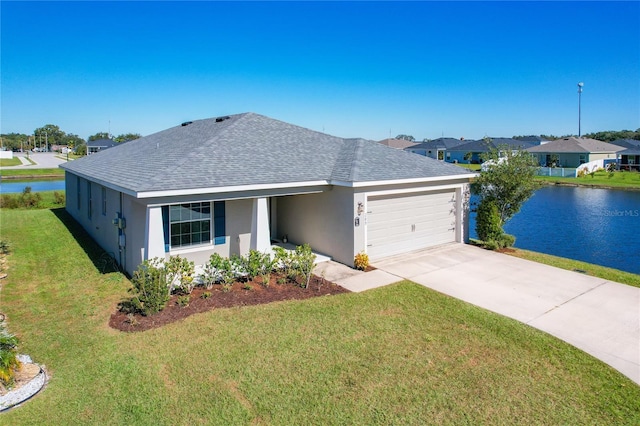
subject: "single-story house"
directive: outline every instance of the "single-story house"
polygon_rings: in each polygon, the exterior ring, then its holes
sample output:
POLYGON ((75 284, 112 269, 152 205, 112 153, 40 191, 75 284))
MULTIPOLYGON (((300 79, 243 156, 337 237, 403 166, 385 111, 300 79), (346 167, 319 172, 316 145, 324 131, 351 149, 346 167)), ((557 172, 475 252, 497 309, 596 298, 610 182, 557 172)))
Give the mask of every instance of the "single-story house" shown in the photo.
POLYGON ((417 145, 417 143, 416 142, 403 139, 388 138, 383 140, 379 141, 380 144, 394 148, 399 149, 403 149, 417 145))
POLYGON ((455 147, 470 142, 463 139, 448 138, 439 138, 429 141, 423 142, 411 147, 403 148, 407 151, 442 161, 445 160, 447 151, 455 147))
POLYGON ((523 150, 532 146, 532 143, 508 138, 486 138, 488 139, 474 140, 459 145, 447 150, 446 161, 448 162, 467 163, 478 164, 482 163, 482 155, 492 150, 505 147, 514 151, 521 149, 523 150))
POLYGON ((118 145, 118 143, 113 140, 109 139, 97 139, 99 140, 90 141, 86 143, 87 149, 87 155, 93 154, 105 149, 107 149, 118 145))
POLYGON ((622 147, 594 139, 586 138, 567 137, 550 142, 546 144, 532 147, 525 150, 536 156, 540 165, 550 167, 554 166, 558 167, 575 168, 583 164, 598 160, 615 159, 617 152, 624 149, 622 147))
POLYGON ((531 136, 518 136, 513 138, 513 139, 530 143, 535 146, 536 145, 543 145, 550 142, 551 141, 540 136, 537 136, 533 135, 531 136))
POLYGON ((374 141, 339 138, 252 113, 191 121, 62 165, 66 182, 66 209, 106 251, 112 254, 125 271, 131 274, 144 259, 177 255, 203 265, 214 252, 222 255, 245 254, 251 249, 269 251, 272 243, 286 236, 291 244, 310 244, 314 251, 327 255, 339 262, 352 266, 356 253, 365 252, 373 260, 431 246, 454 242, 463 243, 468 237, 468 191, 470 181, 475 175, 462 168, 384 146, 374 141))
POLYGON ((620 139, 610 142, 613 144, 622 147, 623 151, 618 151, 617 156, 618 169, 625 170, 640 170, 640 140, 630 139, 620 139))

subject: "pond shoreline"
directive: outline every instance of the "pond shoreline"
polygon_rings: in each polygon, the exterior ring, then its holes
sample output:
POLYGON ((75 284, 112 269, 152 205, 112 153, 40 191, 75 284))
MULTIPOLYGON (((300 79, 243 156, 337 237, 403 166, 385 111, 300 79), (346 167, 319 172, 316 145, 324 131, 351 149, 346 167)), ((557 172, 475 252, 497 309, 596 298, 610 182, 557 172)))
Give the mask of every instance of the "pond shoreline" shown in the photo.
POLYGON ((589 188, 600 189, 615 190, 619 190, 640 191, 640 186, 610 186, 598 184, 588 184, 568 182, 549 181, 543 180, 536 180, 545 186, 555 186, 576 187, 589 188))
POLYGON ((14 175, 8 176, 0 175, 0 180, 22 180, 27 181, 31 180, 52 179, 58 179, 63 180, 65 175, 57 174, 44 174, 42 175, 14 175))

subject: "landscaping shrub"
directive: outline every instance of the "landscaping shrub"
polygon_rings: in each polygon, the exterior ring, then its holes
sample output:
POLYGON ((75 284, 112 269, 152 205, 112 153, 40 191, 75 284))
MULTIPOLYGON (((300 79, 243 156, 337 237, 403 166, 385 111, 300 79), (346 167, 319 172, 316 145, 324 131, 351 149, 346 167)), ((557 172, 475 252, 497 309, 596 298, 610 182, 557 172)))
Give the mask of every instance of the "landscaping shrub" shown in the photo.
POLYGON ((193 262, 179 256, 171 256, 168 261, 164 262, 164 266, 169 287, 169 291, 172 292, 178 291, 186 294, 190 294, 196 285, 194 278, 194 270, 195 266, 193 262))
POLYGON ((17 337, 9 333, 6 329, 4 322, 0 322, 0 382, 5 386, 9 387, 13 384, 15 372, 19 369, 21 364, 17 358, 17 349, 18 341, 17 337))
POLYGON ((160 258, 155 258, 150 260, 145 260, 137 269, 134 273, 131 281, 133 285, 133 290, 136 294, 131 301, 137 310, 141 313, 146 316, 159 312, 165 308, 170 296, 170 290, 167 284, 167 273, 160 258))
POLYGON ((297 246, 295 251, 294 258, 294 264, 296 265, 296 269, 298 273, 303 279, 303 287, 307 288, 309 284, 312 274, 313 269, 315 265, 316 255, 312 252, 311 248, 307 243, 301 246, 297 246))
POLYGON ((492 241, 498 241, 502 234, 503 234, 500 217, 496 204, 489 200, 482 200, 477 208, 476 223, 476 231, 478 238, 485 242, 492 241))
POLYGON ((64 193, 60 193, 56 191, 55 190, 53 194, 54 198, 54 203, 58 205, 65 205, 66 198, 64 193))
POLYGON ((32 193, 32 190, 30 186, 26 186, 22 193, 18 195, 12 194, 3 194, 0 198, 0 207, 5 208, 11 209, 22 208, 37 208, 41 205, 42 197, 39 193, 32 193))
POLYGON ((356 269, 364 271, 369 265, 369 258, 367 254, 363 252, 360 252, 355 256, 354 261, 354 266, 356 269))
POLYGON ((0 254, 2 254, 4 255, 9 253, 10 251, 10 245, 8 241, 4 240, 0 240, 0 254))

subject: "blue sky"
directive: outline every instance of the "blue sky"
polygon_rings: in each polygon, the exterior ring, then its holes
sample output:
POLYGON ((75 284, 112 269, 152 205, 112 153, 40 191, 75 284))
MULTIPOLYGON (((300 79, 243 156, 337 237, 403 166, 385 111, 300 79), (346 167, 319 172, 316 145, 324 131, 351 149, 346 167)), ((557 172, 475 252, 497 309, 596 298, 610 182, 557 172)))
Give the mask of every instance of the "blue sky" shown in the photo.
POLYGON ((419 139, 444 136, 474 138, 531 134, 578 134, 578 82, 583 81, 582 108, 582 132, 640 128, 640 2, 281 2, 1 2, 1 92, 0 133, 30 133, 48 122, 85 138, 98 131, 150 134, 189 120, 251 111, 337 136, 378 139, 408 133, 419 139))

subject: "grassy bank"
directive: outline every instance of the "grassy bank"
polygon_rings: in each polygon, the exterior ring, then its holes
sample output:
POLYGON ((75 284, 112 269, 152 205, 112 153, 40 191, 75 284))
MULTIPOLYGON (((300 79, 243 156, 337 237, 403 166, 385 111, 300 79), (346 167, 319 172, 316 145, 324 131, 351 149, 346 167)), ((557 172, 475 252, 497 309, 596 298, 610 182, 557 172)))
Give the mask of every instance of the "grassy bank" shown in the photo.
POLYGON ((603 171, 595 173, 593 177, 589 175, 582 177, 571 178, 561 177, 537 176, 536 180, 546 184, 555 184, 574 185, 607 188, 633 189, 640 190, 640 173, 623 171, 619 172, 615 172, 611 175, 606 172, 603 171))
POLYGON ((59 168, 43 169, 35 169, 26 167, 23 169, 4 169, 0 171, 0 174, 4 180, 4 178, 18 177, 23 179, 28 178, 36 178, 38 179, 44 176, 64 177, 64 170, 59 168))
POLYGON ((421 424, 425 422, 457 424, 637 424, 640 420, 640 387, 602 363, 563 342, 527 326, 408 282, 361 293, 202 313, 163 328, 136 334, 123 334, 108 328, 108 318, 119 300, 127 295, 128 281, 118 273, 103 273, 96 266, 101 252, 62 210, 0 211, 1 238, 10 240, 13 250, 9 260, 9 277, 4 280, 0 299, 11 330, 21 338, 20 350, 47 366, 52 376, 45 390, 23 406, 2 415, 6 424, 50 424, 53 415, 57 424, 359 424, 421 424))
POLYGON ((577 271, 593 276, 629 285, 636 287, 640 287, 640 275, 580 261, 564 258, 546 254, 519 249, 513 249, 513 251, 509 250, 506 254, 568 270, 577 271))

